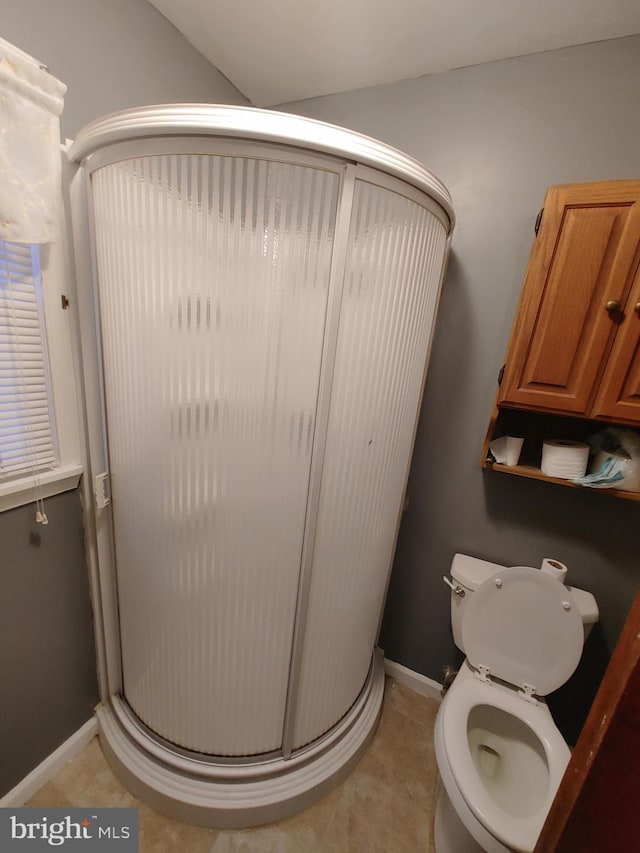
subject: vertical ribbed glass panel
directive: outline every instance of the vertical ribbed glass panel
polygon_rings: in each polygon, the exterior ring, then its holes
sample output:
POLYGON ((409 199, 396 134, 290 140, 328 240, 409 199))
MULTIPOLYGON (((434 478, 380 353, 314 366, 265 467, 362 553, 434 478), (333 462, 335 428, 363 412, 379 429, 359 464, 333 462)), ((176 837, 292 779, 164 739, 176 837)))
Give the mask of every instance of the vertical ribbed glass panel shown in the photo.
POLYGON ((319 169, 257 159, 201 155, 145 156, 102 167, 93 176, 95 225, 125 696, 139 717, 159 735, 187 749, 218 755, 256 754, 277 749, 281 743, 323 340, 339 176, 319 169))
POLYGON ((443 224, 425 208, 397 193, 357 180, 351 224, 349 257, 341 312, 310 591, 294 731, 294 747, 299 747, 321 735, 341 718, 356 699, 368 673, 389 570, 410 455, 426 359, 429 350, 447 237, 443 224))

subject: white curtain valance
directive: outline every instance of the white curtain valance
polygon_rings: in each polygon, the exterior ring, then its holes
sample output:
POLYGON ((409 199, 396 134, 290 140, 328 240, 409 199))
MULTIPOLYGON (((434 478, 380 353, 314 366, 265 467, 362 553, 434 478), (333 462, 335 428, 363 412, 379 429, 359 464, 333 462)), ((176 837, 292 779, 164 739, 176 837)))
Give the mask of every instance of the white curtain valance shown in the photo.
POLYGON ((0 239, 19 243, 45 243, 59 241, 59 210, 61 202, 61 174, 59 117, 63 109, 66 86, 46 71, 35 59, 4 40, 0 38, 0 239))

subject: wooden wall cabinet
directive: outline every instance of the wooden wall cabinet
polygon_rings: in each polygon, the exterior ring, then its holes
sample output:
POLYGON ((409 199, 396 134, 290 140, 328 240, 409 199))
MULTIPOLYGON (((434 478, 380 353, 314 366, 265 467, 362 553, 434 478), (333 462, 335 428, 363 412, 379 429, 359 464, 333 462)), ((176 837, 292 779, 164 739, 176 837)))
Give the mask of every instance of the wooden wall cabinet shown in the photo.
POLYGON ((640 185, 640 180, 552 186, 546 194, 541 222, 528 265, 520 304, 512 334, 497 402, 502 405, 630 424, 640 424, 640 185))
MULTIPOLYGON (((493 464, 487 448, 492 438, 507 433, 535 436, 541 450, 542 438, 571 437, 581 440, 610 423, 640 427, 640 180, 554 185, 547 192, 527 270, 494 411, 484 447, 483 464, 487 468, 493 464)), ((497 469, 548 480, 536 467, 535 459, 533 465, 497 469)), ((637 493, 606 491, 639 500, 637 493)))

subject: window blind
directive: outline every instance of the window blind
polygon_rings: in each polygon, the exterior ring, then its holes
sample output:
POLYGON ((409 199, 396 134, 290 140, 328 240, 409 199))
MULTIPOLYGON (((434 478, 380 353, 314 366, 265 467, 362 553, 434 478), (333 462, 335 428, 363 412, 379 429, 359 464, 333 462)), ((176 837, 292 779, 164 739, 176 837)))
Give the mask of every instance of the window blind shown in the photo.
POLYGON ((56 457, 50 401, 50 386, 41 298, 41 280, 39 251, 37 246, 0 240, 0 479, 8 479, 21 475, 38 473, 56 464, 56 457))

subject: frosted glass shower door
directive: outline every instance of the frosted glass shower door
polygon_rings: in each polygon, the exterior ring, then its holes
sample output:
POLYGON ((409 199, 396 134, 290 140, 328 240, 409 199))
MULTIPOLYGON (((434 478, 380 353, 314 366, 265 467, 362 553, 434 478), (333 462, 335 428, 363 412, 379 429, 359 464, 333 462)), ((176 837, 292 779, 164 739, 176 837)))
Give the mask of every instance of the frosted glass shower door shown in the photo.
POLYGON ((278 749, 281 745, 300 564, 339 184, 339 172, 257 158, 194 154, 141 156, 103 166, 92 174, 97 264, 125 699, 141 720, 158 735, 186 749, 214 755, 258 754, 278 749))
POLYGON ((448 231, 429 203, 390 181, 379 187, 374 180, 356 180, 329 417, 294 729, 293 748, 302 746, 333 726, 353 704, 367 677, 394 548, 398 516, 402 504, 424 374, 440 287, 448 231))

